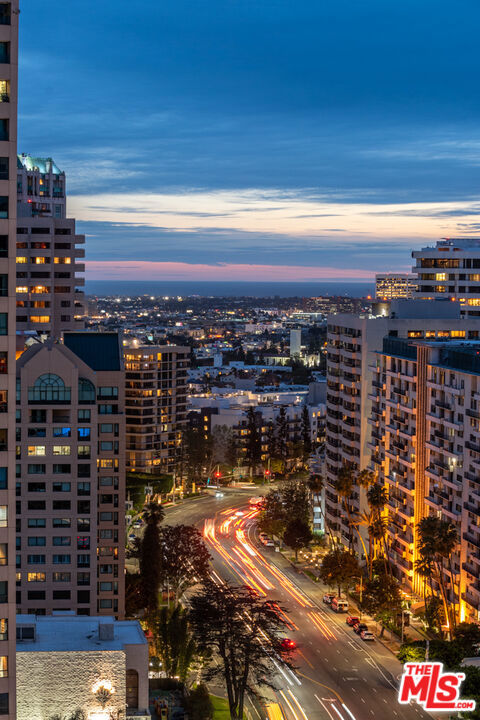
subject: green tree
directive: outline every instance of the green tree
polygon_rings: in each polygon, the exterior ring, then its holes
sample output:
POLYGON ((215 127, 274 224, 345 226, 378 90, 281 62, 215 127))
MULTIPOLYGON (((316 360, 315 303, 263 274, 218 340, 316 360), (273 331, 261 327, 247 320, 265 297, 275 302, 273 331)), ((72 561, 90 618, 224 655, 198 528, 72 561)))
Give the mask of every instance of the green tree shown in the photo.
POLYGON ((247 413, 247 435, 245 459, 251 470, 251 472, 255 472, 256 467, 258 466, 261 460, 262 451, 261 448, 261 438, 256 414, 253 406, 249 406, 247 413))
POLYGON ((231 720, 243 719, 246 692, 253 688, 274 687, 273 681, 275 670, 274 658, 279 656, 287 667, 292 667, 290 660, 291 650, 286 649, 282 643, 287 624, 282 613, 278 612, 278 603, 261 598, 251 589, 244 586, 238 587, 206 581, 202 589, 190 598, 190 622, 199 648, 211 649, 219 661, 204 667, 203 674, 206 681, 222 677, 225 683, 231 720), (265 643, 267 638, 269 651, 265 653, 265 643))
POLYGON ((456 626, 453 632, 454 641, 462 648, 463 655, 466 657, 470 657, 480 655, 480 626, 476 623, 472 623, 462 622, 456 626))
POLYGON ((386 623, 393 620, 402 607, 402 598, 400 588, 395 578, 388 574, 384 573, 375 576, 366 583, 363 592, 361 607, 367 613, 373 616, 382 623, 381 637, 383 635, 386 623))
POLYGON ((274 535, 278 537, 282 536, 287 524, 287 518, 282 499, 281 492, 277 489, 272 489, 265 497, 262 503, 261 511, 257 519, 257 526, 261 532, 264 532, 269 535, 274 535))
POLYGON ((452 574, 452 555, 457 543, 457 533, 455 525, 445 521, 435 515, 424 517, 418 524, 418 537, 419 565, 421 573, 425 576, 430 575, 430 581, 435 580, 439 587, 449 632, 453 631, 456 625, 456 610, 455 605, 450 599, 446 586, 445 569, 445 564, 452 574))
POLYGON ((160 579, 164 586, 167 586, 174 591, 177 601, 183 592, 201 579, 208 575, 210 555, 203 540, 201 533, 194 526, 182 525, 164 526, 159 529, 160 554, 158 559, 160 579))
POLYGON ((188 623, 188 616, 179 604, 173 608, 161 607, 150 620, 149 625, 153 635, 153 642, 156 656, 161 660, 163 672, 170 678, 178 677, 183 684, 187 681, 189 671, 195 659, 196 653, 196 645, 188 623))
POLYGON ((342 587, 346 593, 354 583, 355 579, 360 576, 360 570, 356 556, 350 551, 335 548, 324 556, 320 570, 320 576, 323 582, 330 587, 338 587, 338 596, 340 596, 342 587))
POLYGON ((302 519, 294 518, 288 522, 283 537, 283 542, 295 552, 295 561, 298 561, 298 550, 299 550, 307 546, 312 541, 313 537, 309 524, 302 519))
POLYGON ((213 707, 207 687, 203 684, 200 684, 190 691, 187 700, 187 710, 189 720, 211 720, 213 717, 213 707))
POLYGON ((141 595, 143 606, 149 612, 156 611, 158 607, 158 595, 161 578, 160 573, 161 552, 160 533, 159 527, 164 517, 164 510, 159 504, 152 502, 145 506, 142 516, 145 523, 145 529, 141 544, 139 561, 141 581, 141 595))
POLYGON ((462 696, 476 701, 476 709, 472 712, 462 713, 462 716, 467 720, 480 720, 480 667, 467 666, 460 669, 466 676, 462 686, 462 696))

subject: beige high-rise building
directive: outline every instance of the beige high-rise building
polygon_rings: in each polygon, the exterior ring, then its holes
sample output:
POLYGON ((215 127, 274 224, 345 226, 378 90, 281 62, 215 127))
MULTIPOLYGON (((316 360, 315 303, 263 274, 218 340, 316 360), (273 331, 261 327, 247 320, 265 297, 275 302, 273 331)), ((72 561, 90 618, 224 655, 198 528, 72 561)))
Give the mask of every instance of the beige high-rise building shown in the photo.
POLYGON ((85 265, 78 261, 84 258, 85 252, 82 246, 85 242, 85 237, 76 233, 75 220, 66 218, 66 184, 65 173, 60 170, 51 158, 39 158, 24 154, 18 156, 17 179, 17 193, 18 203, 16 276, 17 314, 17 331, 34 331, 45 337, 59 338, 63 331, 83 329, 86 311, 83 290, 85 265))
POLYGON ((400 299, 408 299, 412 297, 416 289, 416 276, 408 273, 380 273, 375 276, 376 290, 375 295, 377 300, 388 301, 400 299))
POLYGON ((17 605, 21 613, 44 615, 56 610, 72 610, 79 614, 124 616, 125 490, 125 453, 124 376, 122 351, 117 333, 78 332, 64 334, 64 344, 48 341, 31 345, 17 361, 17 605))
MULTIPOLYGON (((352 545, 362 557, 363 550, 357 533, 350 529, 343 502, 335 490, 335 482, 342 467, 347 466, 357 472, 372 467, 372 446, 378 434, 379 411, 375 402, 382 387, 371 371, 375 364, 376 353, 382 349, 383 338, 387 336, 410 338, 444 339, 449 338, 466 339, 476 339, 480 337, 480 321, 473 318, 461 318, 458 304, 452 303, 405 300, 392 302, 389 317, 342 315, 329 316, 327 334, 327 381, 326 470, 325 504, 326 520, 332 533, 346 546, 352 545)), ((358 515, 368 510, 365 489, 355 486, 349 503, 352 513, 358 515)), ((362 525, 359 531, 367 543, 367 531, 362 525)), ((374 455, 373 464, 378 463, 374 455)))
POLYGON ((15 656, 16 648, 15 625, 15 499, 15 344, 15 257, 17 197, 16 192, 17 114, 18 42, 18 23, 19 11, 18 0, 10 2, 0 2, 0 715, 15 718, 15 656))
MULTIPOLYGON (((450 562, 445 562, 443 571, 447 597, 458 611, 458 621, 479 622, 480 615, 480 343, 437 342, 417 341, 412 339, 384 338, 382 351, 377 354, 374 371, 376 398, 372 404, 371 415, 375 429, 372 439, 373 462, 378 474, 378 479, 388 491, 387 511, 389 556, 397 576, 405 587, 423 594, 423 580, 417 572, 418 550, 418 524, 425 516, 434 515, 456 526, 458 542, 450 562)), ((433 579, 433 591, 439 593, 438 583, 433 579)))
POLYGON ((435 246, 428 246, 411 253, 417 264, 412 269, 417 276, 417 290, 414 296, 419 298, 455 300, 459 302, 461 307, 461 313, 474 317, 480 317, 480 238, 446 238, 437 242, 435 246))
POLYGON ((125 355, 126 387, 125 393, 126 413, 126 454, 127 470, 146 473, 159 472, 172 472, 175 467, 177 451, 186 422, 187 384, 187 373, 189 365, 190 348, 170 345, 160 346, 147 345, 126 347, 124 351, 125 355))

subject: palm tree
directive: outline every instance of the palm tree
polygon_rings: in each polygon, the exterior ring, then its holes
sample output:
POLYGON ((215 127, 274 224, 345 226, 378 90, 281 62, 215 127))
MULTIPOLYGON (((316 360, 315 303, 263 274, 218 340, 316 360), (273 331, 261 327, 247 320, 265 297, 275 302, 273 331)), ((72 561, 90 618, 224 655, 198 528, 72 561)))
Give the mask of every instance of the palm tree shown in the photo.
POLYGON ((438 584, 450 635, 456 624, 456 613, 455 604, 450 603, 445 583, 444 562, 447 561, 451 571, 452 563, 452 554, 457 544, 457 533, 456 526, 435 516, 427 516, 417 524, 419 560, 416 567, 417 571, 424 572, 430 568, 431 576, 438 584))
MULTIPOLYGON (((343 466, 339 472, 335 484, 335 488, 339 497, 342 498, 343 504, 347 517, 350 530, 354 529, 356 531, 363 548, 365 558, 368 563, 368 553, 363 539, 358 529, 358 525, 361 524, 358 518, 353 516, 349 501, 353 491, 354 485, 358 484, 357 479, 362 475, 360 482, 364 482, 364 470, 355 477, 355 472, 350 466, 343 466)), ((349 540, 349 548, 351 552, 353 548, 353 535, 350 531, 349 540)))
POLYGON ((380 541, 383 548, 386 572, 391 570, 389 557, 386 542, 387 522, 382 514, 388 498, 387 490, 381 485, 375 482, 368 488, 367 495, 367 500, 372 513, 372 523, 373 529, 372 538, 376 541, 380 541))
POLYGON ((150 502, 144 506, 142 513, 142 519, 147 525, 152 524, 158 525, 164 520, 165 514, 163 507, 159 504, 155 502, 150 502))

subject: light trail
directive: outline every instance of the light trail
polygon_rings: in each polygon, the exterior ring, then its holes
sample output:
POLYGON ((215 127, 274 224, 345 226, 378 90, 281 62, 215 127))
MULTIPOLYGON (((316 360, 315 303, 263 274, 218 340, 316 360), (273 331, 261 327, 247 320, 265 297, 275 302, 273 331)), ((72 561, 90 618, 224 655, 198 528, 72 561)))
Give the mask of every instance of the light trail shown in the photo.
POLYGON ((284 716, 279 705, 276 703, 269 703, 266 707, 267 714, 269 720, 284 720, 284 716))
POLYGON ((326 639, 333 640, 337 640, 337 636, 333 631, 321 617, 318 612, 312 611, 309 614, 309 616, 314 625, 319 629, 326 639))
POLYGON ((292 692, 290 689, 288 692, 300 711, 304 718, 304 720, 308 720, 308 718, 305 713, 303 709, 298 700, 292 692))

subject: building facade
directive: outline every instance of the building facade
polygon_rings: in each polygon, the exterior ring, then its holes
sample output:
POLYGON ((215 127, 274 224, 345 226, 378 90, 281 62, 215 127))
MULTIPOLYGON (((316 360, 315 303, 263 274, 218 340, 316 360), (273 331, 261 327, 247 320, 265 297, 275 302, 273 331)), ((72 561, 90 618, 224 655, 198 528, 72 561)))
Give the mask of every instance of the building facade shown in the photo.
POLYGON ((17 361, 17 603, 21 613, 43 615, 58 610, 72 610, 79 614, 124 616, 125 487, 124 418, 124 377, 121 349, 117 333, 65 333, 63 345, 52 341, 32 344, 17 361))
POLYGON ((16 348, 15 323, 15 258, 16 222, 17 89, 18 69, 18 28, 19 6, 18 0, 0 3, 0 514, 0 546, 1 550, 0 567, 0 715, 15 718, 15 618, 16 614, 14 553, 15 533, 15 421, 14 417, 15 389, 15 352, 16 348))
MULTIPOLYGON (((458 621, 480 621, 480 483, 478 474, 480 463, 480 343, 438 342, 421 342, 410 339, 384 338, 382 351, 377 354, 374 373, 376 392, 371 415, 375 430, 372 439, 372 461, 379 481, 387 490, 388 551, 395 573, 404 586, 422 594, 423 578, 417 573, 418 549, 418 524, 425 516, 434 515, 456 526, 458 542, 450 563, 444 563, 443 572, 449 602, 458 609, 458 621)), ((434 579, 433 590, 439 594, 439 586, 434 579)))
POLYGON ((137 347, 133 346, 125 348, 125 358, 126 384, 125 388, 126 438, 126 453, 127 471, 134 472, 153 473, 172 472, 175 467, 178 449, 186 422, 187 384, 187 376, 191 348, 171 345, 160 346, 146 345, 137 347))
POLYGON ((474 317, 480 317, 480 238, 448 238, 437 242, 434 247, 425 247, 418 251, 411 252, 416 263, 412 270, 417 276, 417 290, 414 297, 430 299, 448 299, 458 301, 461 307, 461 313, 474 317))
POLYGON ((375 296, 377 300, 387 301, 412 298, 416 289, 416 276, 409 273, 383 273, 375 275, 375 296))
POLYGON ((138 621, 117 621, 112 617, 96 618, 80 617, 65 613, 47 617, 19 615, 17 619, 18 634, 17 649, 18 683, 17 699, 18 705, 17 720, 43 720, 50 717, 70 717, 79 709, 88 720, 105 720, 134 717, 138 720, 150 720, 148 686, 148 643, 138 621))
MULTIPOLYGON (((367 542, 366 527, 361 526, 358 533, 351 530, 342 499, 334 488, 340 471, 345 466, 350 468, 356 473, 371 468, 372 444, 378 434, 376 400, 380 388, 372 370, 375 365, 376 352, 382 349, 383 338, 387 336, 423 339, 477 339, 480 335, 480 322, 473 318, 460 318, 459 304, 408 300, 392 302, 390 317, 361 317, 349 315, 337 315, 329 317, 327 333, 327 403, 325 469, 326 473, 325 504, 326 520, 331 531, 341 543, 355 548, 362 557, 363 551, 359 535, 367 542)), ((352 514, 359 516, 368 510, 365 489, 355 485, 348 502, 352 514)))
POLYGON ((76 233, 75 220, 66 218, 65 173, 59 170, 52 158, 36 158, 24 154, 18 156, 17 169, 17 193, 18 203, 16 276, 17 314, 17 329, 21 331, 35 331, 46 337, 60 338, 61 332, 83 328, 85 313, 83 286, 85 265, 79 261, 85 254, 83 247, 85 237, 76 233))

